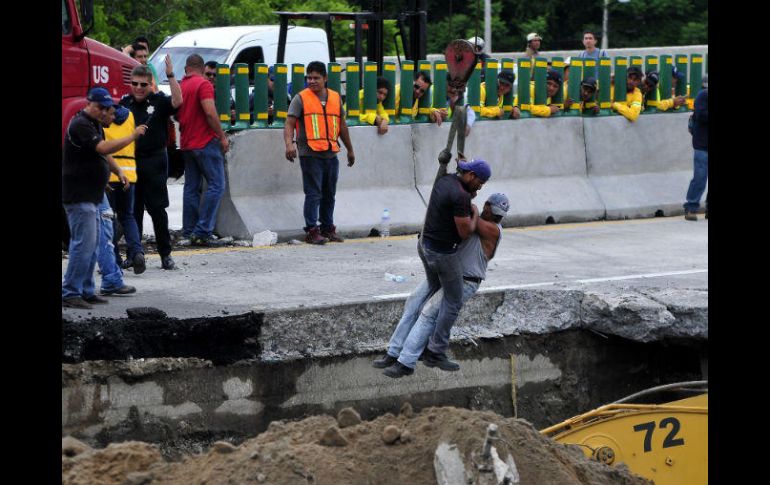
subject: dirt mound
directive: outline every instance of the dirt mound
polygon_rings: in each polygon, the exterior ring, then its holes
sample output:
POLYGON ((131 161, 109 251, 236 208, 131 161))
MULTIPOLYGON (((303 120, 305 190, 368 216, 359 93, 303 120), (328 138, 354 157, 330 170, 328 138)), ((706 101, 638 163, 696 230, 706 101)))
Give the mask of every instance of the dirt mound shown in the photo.
POLYGON ((63 461, 63 484, 85 484, 222 485, 259 483, 283 485, 299 484, 360 485, 435 484, 434 455, 439 443, 455 444, 468 470, 472 460, 481 451, 488 423, 498 424, 500 440, 494 443, 501 457, 512 455, 519 473, 521 484, 600 485, 650 485, 648 481, 632 474, 624 467, 609 467, 587 459, 577 447, 561 445, 542 436, 527 421, 504 418, 494 413, 445 407, 424 409, 420 414, 405 412, 398 416, 387 414, 376 419, 343 427, 331 416, 313 416, 297 422, 273 422, 265 432, 237 447, 222 443, 213 445, 205 454, 184 457, 180 462, 164 462, 154 446, 136 442, 113 444, 103 450, 90 450, 63 461))

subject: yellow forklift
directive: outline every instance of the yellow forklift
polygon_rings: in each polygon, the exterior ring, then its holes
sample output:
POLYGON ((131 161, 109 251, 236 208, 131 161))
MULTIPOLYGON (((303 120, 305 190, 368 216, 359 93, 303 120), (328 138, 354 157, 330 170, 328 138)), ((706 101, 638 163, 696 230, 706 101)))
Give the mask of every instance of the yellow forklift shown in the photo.
POLYGON ((654 481, 655 485, 708 485, 708 381, 693 381, 664 385, 645 390, 577 416, 540 431, 560 443, 578 445, 588 457, 611 466, 620 463, 625 463, 632 472, 654 481), (656 401, 655 396, 672 393, 680 398, 658 404, 649 404, 656 401))

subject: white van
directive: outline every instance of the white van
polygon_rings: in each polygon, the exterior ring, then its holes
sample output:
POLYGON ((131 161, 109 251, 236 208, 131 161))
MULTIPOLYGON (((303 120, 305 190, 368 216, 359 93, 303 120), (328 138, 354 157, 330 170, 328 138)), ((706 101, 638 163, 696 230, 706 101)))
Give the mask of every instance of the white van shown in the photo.
MULTIPOLYGON (((264 63, 270 66, 276 62, 280 26, 263 25, 261 26, 237 26, 200 29, 179 33, 166 39, 152 55, 148 61, 154 66, 159 78, 158 83, 160 91, 170 94, 168 81, 165 75, 164 59, 167 54, 171 56, 175 75, 178 80, 183 79, 185 61, 189 55, 197 53, 203 57, 204 62, 213 61, 231 66, 237 63, 246 63, 249 67, 249 81, 253 87, 253 67, 255 63, 264 63)), ((306 65, 313 61, 320 61, 326 64, 330 61, 326 34, 323 29, 305 27, 289 26, 284 58, 284 64, 300 63, 306 65)))

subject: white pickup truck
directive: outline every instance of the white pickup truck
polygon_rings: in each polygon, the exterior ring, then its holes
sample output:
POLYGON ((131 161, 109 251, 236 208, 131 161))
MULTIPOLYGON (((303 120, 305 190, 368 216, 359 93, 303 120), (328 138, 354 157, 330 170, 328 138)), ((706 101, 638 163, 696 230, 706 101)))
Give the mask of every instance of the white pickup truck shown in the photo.
MULTIPOLYGON (((246 63, 249 67, 250 86, 253 86, 253 67, 255 63, 264 63, 270 66, 276 63, 279 33, 279 26, 263 25, 259 26, 239 26, 199 29, 179 33, 166 39, 152 55, 149 60, 157 72, 159 89, 170 95, 168 81, 165 75, 164 59, 167 54, 171 56, 176 78, 181 80, 184 75, 184 67, 186 59, 189 55, 196 53, 203 57, 204 62, 213 61, 232 66, 236 63, 246 63)), ((299 63, 306 65, 312 61, 330 62, 326 33, 323 29, 295 26, 288 29, 284 60, 286 64, 299 63)))

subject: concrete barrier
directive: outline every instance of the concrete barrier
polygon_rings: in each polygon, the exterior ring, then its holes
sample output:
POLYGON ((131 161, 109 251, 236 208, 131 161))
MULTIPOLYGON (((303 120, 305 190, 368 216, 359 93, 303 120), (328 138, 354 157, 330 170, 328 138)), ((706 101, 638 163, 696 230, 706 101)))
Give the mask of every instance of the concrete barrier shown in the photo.
MULTIPOLYGON (((556 118, 501 121, 479 121, 473 125, 471 134, 466 140, 466 156, 486 159, 492 167, 492 178, 482 189, 475 203, 480 207, 487 196, 495 192, 503 192, 509 196, 511 208, 503 222, 505 226, 543 224, 550 218, 555 222, 569 222, 600 219, 604 217, 604 206, 596 191, 587 179, 583 127, 581 118, 556 118)), ((437 155, 446 145, 449 126, 413 125, 417 187, 424 200, 428 200, 437 169, 437 155)), ((450 170, 455 168, 454 162, 450 162, 450 170)), ((453 156, 457 155, 453 146, 453 156)))
POLYGON ((651 217, 661 210, 664 215, 675 215, 684 213, 682 206, 692 174, 693 152, 690 135, 687 130, 688 113, 675 114, 654 114, 640 116, 634 124, 619 116, 584 120, 587 164, 589 180, 596 189, 605 205, 608 219, 651 217))
MULTIPOLYGON (((486 159, 492 164, 493 176, 482 190, 476 202, 479 206, 490 193, 503 192, 510 197, 511 209, 504 220, 506 226, 643 217, 680 214, 692 170, 693 152, 687 126, 688 113, 643 115, 633 124, 622 117, 533 119, 498 121, 481 120, 476 123, 466 143, 466 156, 486 159)), ((335 215, 335 223, 342 234, 362 237, 378 225, 383 208, 390 208, 392 233, 416 232, 421 226, 437 168, 437 155, 446 144, 449 124, 392 125, 388 134, 380 136, 372 126, 350 127, 357 160, 353 168, 346 167, 346 149, 342 146, 335 215)), ((220 234, 249 239, 256 233, 268 229, 276 232, 284 239, 303 235, 304 221, 302 211, 304 199, 299 161, 292 164, 285 160, 282 130, 248 130, 231 136, 232 147, 227 157, 228 189, 219 212, 217 230, 220 234)))
MULTIPOLYGON (((217 232, 249 240, 254 234, 269 229, 284 238, 302 236, 304 195, 299 160, 292 163, 286 161, 282 130, 250 130, 231 135, 231 149, 227 157, 228 190, 218 215, 217 232)), ((334 217, 339 229, 349 235, 365 235, 379 223, 382 210, 389 207, 393 229, 417 227, 423 211, 415 208, 424 207, 414 187, 414 166, 411 144, 411 129, 407 126, 392 126, 386 136, 377 135, 375 127, 350 127, 351 136, 356 154, 356 164, 347 168, 347 152, 343 144, 339 155, 340 165, 334 217)))

